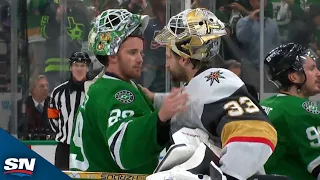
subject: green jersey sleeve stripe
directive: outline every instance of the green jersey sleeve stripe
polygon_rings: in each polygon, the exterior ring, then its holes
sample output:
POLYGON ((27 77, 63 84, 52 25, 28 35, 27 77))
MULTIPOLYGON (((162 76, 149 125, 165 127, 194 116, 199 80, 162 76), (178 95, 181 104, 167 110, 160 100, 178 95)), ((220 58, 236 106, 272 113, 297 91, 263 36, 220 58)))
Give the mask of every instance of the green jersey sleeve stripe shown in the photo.
POLYGON ((126 170, 126 169, 122 164, 120 154, 120 150, 122 141, 126 130, 128 125, 131 121, 131 120, 127 122, 123 122, 116 131, 117 132, 113 133, 111 137, 109 138, 108 143, 110 150, 111 156, 112 156, 114 160, 117 164, 122 170, 126 170))

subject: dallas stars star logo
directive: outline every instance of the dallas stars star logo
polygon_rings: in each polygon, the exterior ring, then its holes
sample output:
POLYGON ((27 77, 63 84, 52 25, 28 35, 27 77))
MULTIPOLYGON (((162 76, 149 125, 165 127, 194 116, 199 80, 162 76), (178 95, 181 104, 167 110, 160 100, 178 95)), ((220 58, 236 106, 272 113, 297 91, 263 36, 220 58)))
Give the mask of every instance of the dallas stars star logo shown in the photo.
POLYGON ((133 102, 135 98, 134 94, 131 92, 127 90, 122 90, 120 91, 115 94, 115 98, 119 101, 125 104, 129 104, 133 102))
POLYGON ((218 70, 219 71, 211 72, 209 75, 205 76, 206 80, 206 82, 210 81, 210 86, 212 86, 212 84, 216 81, 218 83, 220 83, 220 78, 225 79, 225 77, 221 75, 224 74, 218 70))

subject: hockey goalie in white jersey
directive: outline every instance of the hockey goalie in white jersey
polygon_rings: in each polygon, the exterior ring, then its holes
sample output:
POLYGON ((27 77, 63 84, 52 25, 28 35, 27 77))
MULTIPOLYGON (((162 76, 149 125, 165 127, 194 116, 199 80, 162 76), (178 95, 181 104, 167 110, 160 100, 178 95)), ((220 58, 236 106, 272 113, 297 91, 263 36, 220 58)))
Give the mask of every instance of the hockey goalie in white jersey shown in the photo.
MULTIPOLYGON (((177 151, 171 157, 167 157, 160 164, 153 175, 148 176, 146 180, 165 179, 187 180, 192 179, 210 179, 210 168, 215 174, 211 179, 234 179, 245 180, 259 172, 275 148, 277 141, 277 134, 263 110, 255 100, 251 97, 242 81, 229 70, 218 68, 210 68, 209 59, 218 53, 220 44, 220 37, 226 34, 224 24, 212 13, 205 9, 198 8, 193 10, 188 9, 172 17, 165 28, 154 38, 157 42, 167 47, 166 56, 166 66, 175 81, 186 82, 184 90, 189 96, 188 108, 185 112, 177 114, 171 121, 171 126, 174 141, 177 151), (220 144, 221 152, 213 147, 214 141, 220 144), (183 146, 181 150, 179 145, 183 146)), ((165 94, 153 93, 144 88, 145 93, 153 101, 155 106, 159 108, 165 94)), ((172 147, 168 154, 173 152, 172 147)))

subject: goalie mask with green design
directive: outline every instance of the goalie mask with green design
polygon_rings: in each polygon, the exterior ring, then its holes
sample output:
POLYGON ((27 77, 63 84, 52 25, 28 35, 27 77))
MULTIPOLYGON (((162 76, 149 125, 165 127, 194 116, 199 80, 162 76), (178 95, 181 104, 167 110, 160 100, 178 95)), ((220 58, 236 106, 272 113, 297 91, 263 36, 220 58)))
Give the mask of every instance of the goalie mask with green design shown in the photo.
POLYGON ((149 16, 145 16, 131 13, 125 9, 110 9, 102 12, 95 20, 93 26, 90 32, 88 37, 89 49, 96 55, 104 56, 109 55, 115 55, 118 51, 121 44, 125 39, 131 35, 141 36, 145 30, 147 26, 149 20, 149 16))

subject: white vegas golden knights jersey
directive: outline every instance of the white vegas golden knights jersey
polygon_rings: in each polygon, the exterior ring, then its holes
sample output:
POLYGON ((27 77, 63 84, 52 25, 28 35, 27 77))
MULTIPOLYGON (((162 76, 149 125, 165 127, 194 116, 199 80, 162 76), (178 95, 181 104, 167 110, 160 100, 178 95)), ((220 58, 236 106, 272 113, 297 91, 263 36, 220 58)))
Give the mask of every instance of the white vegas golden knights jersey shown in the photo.
MULTIPOLYGON (((250 177, 261 168, 271 154, 275 147, 277 139, 276 131, 272 126, 263 110, 256 100, 249 94, 242 80, 235 74, 228 70, 220 68, 201 69, 191 81, 186 84, 184 90, 189 95, 188 108, 186 111, 176 114, 171 120, 172 134, 183 127, 194 128, 199 128, 207 132, 210 137, 219 139, 222 145, 221 166, 222 171, 239 179, 250 177), (250 156, 250 159, 242 159, 250 156), (247 157, 245 153, 249 153, 247 157), (252 169, 253 166, 257 169, 252 169)), ((154 101, 155 106, 159 107, 165 95, 156 93, 154 101)))

